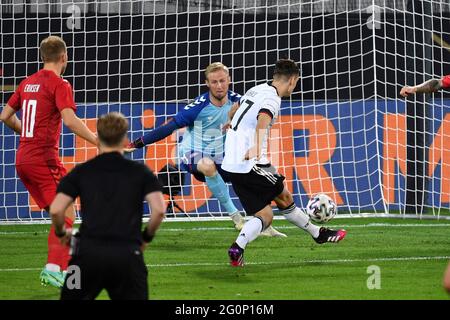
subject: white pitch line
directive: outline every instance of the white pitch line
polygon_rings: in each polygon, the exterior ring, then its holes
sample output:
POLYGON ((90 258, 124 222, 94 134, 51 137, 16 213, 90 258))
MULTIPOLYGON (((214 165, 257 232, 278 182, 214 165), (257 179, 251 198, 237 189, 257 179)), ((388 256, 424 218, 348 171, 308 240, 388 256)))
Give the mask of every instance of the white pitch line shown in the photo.
MULTIPOLYGON (((378 223, 372 223, 364 225, 332 225, 329 227, 336 228, 365 228, 388 227, 397 227, 402 228, 406 227, 425 228, 450 227, 450 224, 443 223, 443 224, 435 223, 437 224, 400 224, 378 223)), ((191 228, 163 228, 158 231, 161 232, 170 232, 193 231, 221 231, 234 230, 234 227, 193 227, 191 228)), ((4 230, 0 235, 16 235, 39 234, 48 234, 48 231, 37 231, 39 232, 27 231, 22 232, 18 231, 13 231, 9 232, 4 230)), ((294 226, 274 226, 278 229, 298 229, 298 227, 294 226)))
POLYGON ((13 231, 9 232, 7 231, 3 231, 5 232, 0 232, 0 235, 21 235, 36 234, 48 234, 48 231, 43 231, 35 232, 29 231, 31 232, 17 232, 13 231))
POLYGON ((12 268, 8 269, 0 269, 0 272, 14 272, 31 271, 39 271, 43 269, 41 268, 12 268))
MULTIPOLYGON (((289 265, 308 264, 325 263, 329 264, 338 263, 373 262, 394 262, 413 261, 436 260, 450 260, 450 256, 435 256, 427 257, 422 256, 418 257, 403 257, 381 258, 355 259, 329 259, 289 261, 255 262, 246 262, 246 265, 289 265)), ((183 263, 161 264, 147 264, 146 266, 150 268, 185 267, 194 267, 201 266, 205 267, 210 266, 223 266, 228 265, 228 263, 222 262, 202 262, 200 263, 183 263)), ((0 269, 0 272, 10 272, 33 271, 38 271, 43 269, 41 268, 12 268, 8 269, 0 269)))
MULTIPOLYGON (((401 227, 399 228, 408 227, 450 227, 450 224, 399 224, 377 223, 362 225, 330 225, 330 228, 364 228, 387 227, 401 227)), ((192 228, 166 228, 158 230, 160 231, 168 231, 172 232, 189 231, 217 231, 234 230, 234 227, 196 227, 192 228)), ((298 229, 298 227, 294 226, 273 226, 277 229, 298 229)))
MULTIPOLYGON (((287 264, 291 265, 304 264, 327 263, 329 264, 336 263, 343 263, 366 262, 370 262, 409 261, 432 260, 449 260, 450 256, 436 256, 432 257, 397 257, 389 258, 355 259, 341 259, 319 260, 288 261, 256 262, 246 262, 245 265, 272 265, 287 264)), ((146 264, 147 267, 174 267, 197 266, 219 266, 228 265, 228 263, 206 263, 190 263, 168 264, 146 264)))

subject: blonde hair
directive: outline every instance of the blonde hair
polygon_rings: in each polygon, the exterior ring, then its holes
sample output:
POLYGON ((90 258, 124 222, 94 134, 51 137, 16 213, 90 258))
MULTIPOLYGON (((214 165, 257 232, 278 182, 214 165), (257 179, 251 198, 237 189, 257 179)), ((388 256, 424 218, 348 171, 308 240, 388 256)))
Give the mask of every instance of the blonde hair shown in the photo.
POLYGON ((205 75, 206 79, 208 79, 208 75, 211 73, 221 70, 225 71, 228 76, 229 74, 229 70, 227 66, 220 62, 215 62, 208 65, 208 66, 205 70, 205 75))
POLYGON ((66 44, 63 39, 57 36, 50 36, 41 41, 40 47, 41 58, 44 63, 49 62, 56 62, 60 59, 61 55, 67 52, 66 44))

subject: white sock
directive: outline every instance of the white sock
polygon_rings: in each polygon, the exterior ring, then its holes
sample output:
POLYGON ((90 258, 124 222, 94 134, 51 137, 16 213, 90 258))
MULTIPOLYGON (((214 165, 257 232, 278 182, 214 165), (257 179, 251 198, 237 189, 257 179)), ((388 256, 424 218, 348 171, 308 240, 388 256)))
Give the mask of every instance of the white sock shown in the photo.
POLYGON ((45 269, 52 272, 60 272, 61 270, 60 271, 60 266, 52 263, 48 263, 47 265, 46 263, 45 269))
POLYGON ((293 224, 304 230, 308 232, 312 237, 317 238, 319 234, 320 227, 317 226, 311 223, 309 216, 305 213, 299 208, 294 205, 281 211, 286 219, 293 224))
POLYGON ((244 225, 237 239, 236 238, 236 243, 243 249, 245 249, 246 245, 252 241, 256 239, 261 232, 263 228, 263 224, 261 219, 256 217, 254 217, 244 224, 244 225))

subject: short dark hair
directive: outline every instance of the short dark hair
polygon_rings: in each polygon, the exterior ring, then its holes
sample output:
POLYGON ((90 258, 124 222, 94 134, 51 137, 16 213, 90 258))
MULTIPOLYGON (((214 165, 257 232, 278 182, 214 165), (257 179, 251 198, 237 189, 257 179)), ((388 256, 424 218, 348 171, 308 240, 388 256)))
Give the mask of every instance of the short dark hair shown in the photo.
POLYGON ((299 75, 300 73, 300 69, 297 63, 290 59, 281 59, 276 62, 276 63, 273 75, 274 78, 282 77, 286 77, 288 78, 295 75, 299 75))
POLYGON ((57 62, 63 54, 67 52, 66 44, 63 39, 57 36, 50 36, 41 41, 40 47, 40 52, 43 63, 52 62, 57 62))
POLYGON ((98 137, 101 143, 109 147, 114 147, 119 146, 123 139, 126 135, 128 130, 128 122, 124 115, 118 112, 111 112, 100 117, 97 122, 97 129, 98 137))

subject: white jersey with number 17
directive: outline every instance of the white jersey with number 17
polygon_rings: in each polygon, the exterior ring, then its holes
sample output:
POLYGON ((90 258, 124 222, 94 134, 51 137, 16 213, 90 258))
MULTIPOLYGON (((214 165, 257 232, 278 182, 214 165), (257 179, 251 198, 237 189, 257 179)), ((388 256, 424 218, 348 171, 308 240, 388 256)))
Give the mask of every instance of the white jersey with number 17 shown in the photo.
POLYGON ((270 84, 266 83, 254 87, 247 91, 244 96, 240 99, 240 107, 232 118, 231 127, 227 132, 225 143, 225 156, 222 163, 222 168, 228 172, 239 173, 248 173, 255 164, 264 164, 269 163, 267 156, 267 142, 269 127, 263 141, 262 156, 258 162, 255 158, 248 160, 244 160, 245 153, 255 144, 255 134, 257 123, 258 114, 262 112, 266 113, 272 117, 272 125, 278 116, 282 99, 278 96, 276 88, 270 84))

